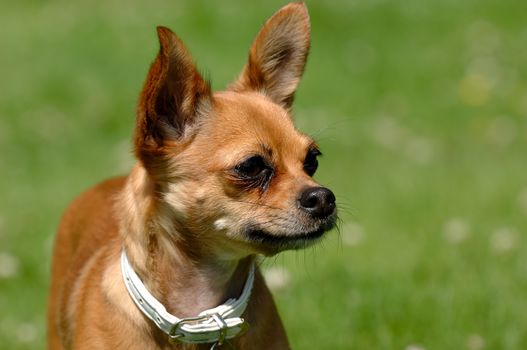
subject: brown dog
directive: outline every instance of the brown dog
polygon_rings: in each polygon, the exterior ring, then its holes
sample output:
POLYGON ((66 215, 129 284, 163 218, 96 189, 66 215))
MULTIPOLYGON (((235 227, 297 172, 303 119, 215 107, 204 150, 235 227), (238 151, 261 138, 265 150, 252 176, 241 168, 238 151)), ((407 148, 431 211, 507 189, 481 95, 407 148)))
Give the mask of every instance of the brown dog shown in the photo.
POLYGON ((137 164, 127 177, 108 180, 83 193, 68 209, 61 223, 55 245, 48 319, 48 349, 194 349, 218 346, 224 341, 238 349, 287 349, 289 345, 271 295, 258 269, 252 274, 256 254, 272 255, 286 249, 302 248, 318 240, 324 232, 333 227, 336 219, 335 198, 331 191, 317 184, 311 177, 316 170, 319 151, 313 140, 296 130, 292 123, 290 109, 298 82, 303 72, 310 44, 310 26, 307 10, 302 3, 294 3, 284 7, 265 23, 250 50, 248 61, 239 78, 227 91, 212 93, 209 84, 200 76, 181 40, 167 28, 159 27, 160 52, 150 69, 140 97, 134 141, 137 164), (142 308, 153 297, 172 315, 182 318, 193 317, 232 298, 242 300, 244 292, 249 292, 248 303, 240 306, 239 317, 228 317, 226 312, 215 311, 196 320, 186 319, 181 324, 171 324, 168 336, 160 325, 163 312, 158 305, 150 318, 142 308), (127 273, 136 274, 152 297, 134 296, 141 288, 133 284, 127 273), (125 255, 133 272, 126 272, 125 255), (192 327, 199 327, 195 334, 188 333, 192 327), (251 325, 243 335, 240 330, 251 325))

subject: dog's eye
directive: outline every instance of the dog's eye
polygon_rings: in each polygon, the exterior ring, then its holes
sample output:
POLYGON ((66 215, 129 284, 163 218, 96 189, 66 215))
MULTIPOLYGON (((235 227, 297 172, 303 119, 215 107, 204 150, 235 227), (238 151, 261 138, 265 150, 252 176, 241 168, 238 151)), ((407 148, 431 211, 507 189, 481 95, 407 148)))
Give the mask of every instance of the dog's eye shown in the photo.
POLYGON ((257 178, 271 173, 272 171, 271 167, 269 166, 261 156, 252 156, 236 166, 236 172, 244 178, 249 179, 257 178))
POLYGON ((318 167, 318 163, 317 156, 321 155, 321 153, 317 148, 313 148, 308 151, 308 152, 304 161, 304 165, 303 166, 304 170, 309 176, 313 176, 316 171, 318 167))

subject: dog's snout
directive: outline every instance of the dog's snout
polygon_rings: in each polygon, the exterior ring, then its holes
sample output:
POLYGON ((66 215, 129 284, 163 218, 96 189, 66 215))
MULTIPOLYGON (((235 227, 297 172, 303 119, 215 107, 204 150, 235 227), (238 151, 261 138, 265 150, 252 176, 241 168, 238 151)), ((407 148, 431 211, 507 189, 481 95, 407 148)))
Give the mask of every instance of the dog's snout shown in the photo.
POLYGON ((304 190, 301 195, 298 201, 301 209, 309 214, 314 217, 320 218, 324 218, 332 214, 335 209, 335 197, 332 191, 324 187, 312 187, 304 190))

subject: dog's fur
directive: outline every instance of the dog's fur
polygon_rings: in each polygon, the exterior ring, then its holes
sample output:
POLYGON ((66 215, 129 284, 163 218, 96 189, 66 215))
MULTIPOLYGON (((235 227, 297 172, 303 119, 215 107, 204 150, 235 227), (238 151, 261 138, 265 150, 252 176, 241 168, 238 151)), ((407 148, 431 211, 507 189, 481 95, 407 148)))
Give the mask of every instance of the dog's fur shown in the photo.
MULTIPOLYGON (((140 97, 134 140, 134 149, 138 162, 128 176, 105 181, 84 193, 71 204, 61 222, 55 244, 48 317, 48 349, 202 349, 211 345, 169 344, 166 336, 137 309, 125 288, 120 269, 120 252, 125 249, 134 268, 152 294, 166 306, 169 312, 180 317, 189 317, 239 295, 256 254, 272 255, 282 250, 301 248, 315 241, 335 223, 336 212, 333 194, 310 178, 316 167, 317 146, 312 140, 294 128, 290 114, 294 94, 305 65, 310 43, 309 18, 304 4, 294 3, 284 7, 265 23, 250 50, 248 62, 237 80, 227 91, 212 93, 209 84, 200 76, 181 40, 167 28, 159 27, 160 52, 151 67, 140 97), (323 198, 313 198, 313 189, 323 189, 323 198)), ((287 349, 289 345, 270 292, 257 270, 253 291, 244 317, 250 325, 250 331, 230 341, 238 349, 287 349)))

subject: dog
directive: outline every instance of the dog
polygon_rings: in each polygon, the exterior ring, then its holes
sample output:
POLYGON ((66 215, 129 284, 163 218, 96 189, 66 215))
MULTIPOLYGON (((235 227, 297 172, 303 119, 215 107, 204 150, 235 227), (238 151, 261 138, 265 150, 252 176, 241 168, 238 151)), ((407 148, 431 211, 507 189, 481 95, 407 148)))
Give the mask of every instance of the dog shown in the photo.
POLYGON ((255 262, 258 256, 271 256, 284 250, 304 248, 318 241, 335 225, 337 214, 334 194, 311 178, 318 167, 317 157, 321 154, 315 141, 295 128, 292 121, 291 108, 296 88, 303 73, 310 45, 310 20, 304 3, 291 3, 282 8, 266 21, 250 48, 248 60, 237 80, 224 91, 213 93, 208 82, 202 78, 182 41, 169 28, 157 27, 160 50, 150 68, 139 99, 133 145, 137 162, 128 176, 107 180, 81 194, 67 209, 58 228, 54 249, 48 311, 48 349, 207 349, 212 348, 261 349, 289 349, 289 343, 270 292, 255 262))

